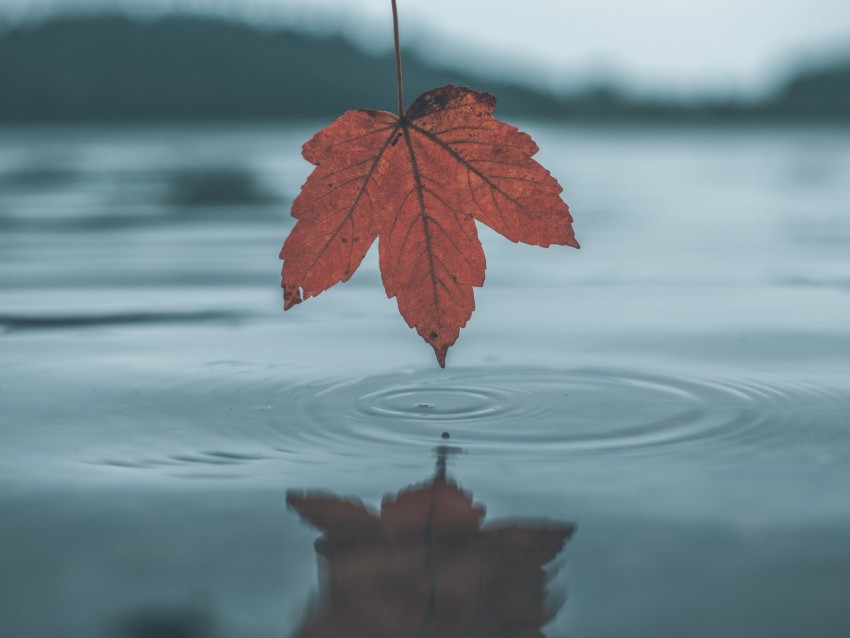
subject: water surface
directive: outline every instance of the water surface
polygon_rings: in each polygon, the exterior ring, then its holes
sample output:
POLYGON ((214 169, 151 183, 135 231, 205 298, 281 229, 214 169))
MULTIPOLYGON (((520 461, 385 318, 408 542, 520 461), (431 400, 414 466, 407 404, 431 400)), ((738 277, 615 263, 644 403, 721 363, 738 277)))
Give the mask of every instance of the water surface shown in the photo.
MULTIPOLYGON (((480 226, 488 262, 486 285, 476 292, 476 312, 440 371, 430 348, 408 329, 382 290, 374 253, 351 281, 283 314, 277 254, 291 223, 287 210, 310 168, 300 157, 300 144, 324 123, 273 128, 42 130, 0 132, 0 503, 4 511, 0 535, 0 633, 17 636, 307 636, 316 621, 341 618, 320 587, 318 573, 367 578, 380 593, 401 579, 410 596, 369 598, 388 617, 411 617, 433 635, 446 635, 445 618, 494 621, 494 611, 448 612, 470 598, 469 584, 447 593, 434 583, 500 582, 496 573, 518 578, 516 617, 550 636, 843 636, 850 634, 850 505, 850 179, 850 131, 827 129, 581 129, 529 123, 543 163, 562 181, 582 250, 517 246, 480 226), (392 540, 421 571, 383 569, 374 543, 393 534, 356 535, 356 562, 318 560, 312 544, 329 528, 351 530, 347 516, 385 517, 380 508, 417 495, 433 508, 435 479, 449 481, 438 489, 475 513, 467 540, 421 545, 392 540), (533 536, 502 538, 496 558, 540 550, 515 573, 439 552, 494 546, 486 530, 522 529, 533 536), (295 494, 338 503, 317 529, 305 524, 292 505, 295 494), (434 603, 418 615, 403 606, 422 599, 434 603), (551 547, 527 530, 551 531, 551 547), (446 577, 444 565, 466 566, 446 577), (470 581, 471 569, 491 576, 470 581)), ((352 608, 364 622, 380 615, 360 599, 352 608)), ((336 541, 327 537, 315 549, 326 554, 336 541)))

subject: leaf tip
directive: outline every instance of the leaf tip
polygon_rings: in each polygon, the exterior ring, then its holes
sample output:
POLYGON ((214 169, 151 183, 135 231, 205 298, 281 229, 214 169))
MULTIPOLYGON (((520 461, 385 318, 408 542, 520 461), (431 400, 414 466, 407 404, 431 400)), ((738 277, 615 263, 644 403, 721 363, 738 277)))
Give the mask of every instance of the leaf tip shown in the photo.
POLYGON ((303 300, 302 288, 297 286, 290 286, 283 284, 282 286, 284 290, 284 310, 288 310, 294 306, 301 303, 303 300))
POLYGON ((446 366, 446 357, 448 349, 448 346, 440 346, 432 344, 432 346, 434 349, 439 366, 444 369, 446 366))

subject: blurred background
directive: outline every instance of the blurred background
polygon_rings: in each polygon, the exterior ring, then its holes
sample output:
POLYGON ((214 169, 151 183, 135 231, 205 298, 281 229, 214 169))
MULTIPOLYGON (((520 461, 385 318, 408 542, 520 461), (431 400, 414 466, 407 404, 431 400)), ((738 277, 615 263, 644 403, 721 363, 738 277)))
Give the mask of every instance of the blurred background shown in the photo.
MULTIPOLYGON (((559 530, 551 549, 538 555, 511 534, 502 550, 525 553, 523 626, 550 637, 845 638, 850 634, 850 508, 850 4, 845 0, 522 0, 399 0, 407 102, 433 86, 459 82, 497 95, 497 116, 533 134, 541 162, 563 184, 582 250, 514 245, 479 224, 488 264, 486 286, 476 290, 476 312, 440 371, 428 346, 405 325, 381 286, 375 247, 351 281, 283 314, 277 253, 292 224, 288 210, 312 167, 300 155, 302 143, 348 108, 396 109, 390 0, 0 0, 0 537, 0 635, 19 637, 211 638, 309 635, 310 619, 336 618, 311 547, 319 533, 286 508, 286 493, 335 494, 335 508, 316 527, 357 534, 361 509, 377 517, 381 500, 435 475, 432 486, 412 491, 460 499, 480 524, 484 513, 459 491, 471 490, 488 511, 484 530, 470 527, 469 543, 502 538, 503 529, 559 530)), ((394 588, 404 569, 383 584, 368 535, 351 556, 377 584, 352 596, 394 588)), ((481 623, 507 609, 499 600, 476 616, 481 623)), ((386 609, 379 595, 365 608, 386 609)))
MULTIPOLYGON (((850 89, 850 11, 842 0, 718 1, 696 0, 686 3, 664 0, 552 3, 541 0, 526 2, 441 1, 403 5, 402 29, 408 86, 412 98, 425 88, 450 81, 471 84, 498 93, 503 112, 542 117, 640 121, 786 121, 847 120, 850 89)), ((191 0, 1 0, 2 51, 0 121, 9 123, 237 120, 274 120, 328 116, 350 107, 390 108, 393 103, 391 22, 384 1, 302 0, 191 0)))

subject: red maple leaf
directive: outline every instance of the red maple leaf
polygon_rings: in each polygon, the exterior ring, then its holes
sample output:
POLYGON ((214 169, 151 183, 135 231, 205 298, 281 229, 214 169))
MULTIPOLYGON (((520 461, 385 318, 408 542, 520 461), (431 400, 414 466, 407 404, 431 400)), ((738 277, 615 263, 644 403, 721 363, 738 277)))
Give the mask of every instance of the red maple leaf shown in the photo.
POLYGON ((512 241, 544 246, 555 244, 577 247, 568 206, 559 196, 563 189, 547 170, 532 158, 539 148, 528 135, 492 116, 496 100, 489 94, 450 85, 427 91, 401 114, 400 59, 397 54, 399 81, 399 115, 375 110, 350 110, 303 145, 303 157, 316 166, 293 205, 292 216, 298 220, 280 252, 285 310, 351 277, 378 236, 381 272, 387 297, 396 297, 401 315, 434 349, 439 363, 444 368, 447 350, 455 342, 474 310, 473 287, 484 285, 485 259, 474 221, 480 221, 512 241))

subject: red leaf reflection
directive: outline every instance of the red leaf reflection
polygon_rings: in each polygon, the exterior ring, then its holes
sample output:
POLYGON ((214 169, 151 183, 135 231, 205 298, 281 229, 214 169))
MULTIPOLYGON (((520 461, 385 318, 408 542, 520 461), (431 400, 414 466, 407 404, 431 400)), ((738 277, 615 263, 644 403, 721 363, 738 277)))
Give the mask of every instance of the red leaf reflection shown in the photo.
POLYGON ((379 636, 433 638, 461 636, 472 638, 527 638, 541 636, 540 630, 558 611, 545 606, 547 574, 542 567, 554 559, 574 531, 574 525, 561 523, 513 523, 482 525, 485 509, 440 472, 433 481, 404 490, 396 498, 386 497, 379 513, 369 510, 360 502, 322 493, 289 493, 287 503, 324 535, 316 543, 316 551, 325 564, 318 607, 308 617, 296 635, 300 638, 373 638, 379 636))

